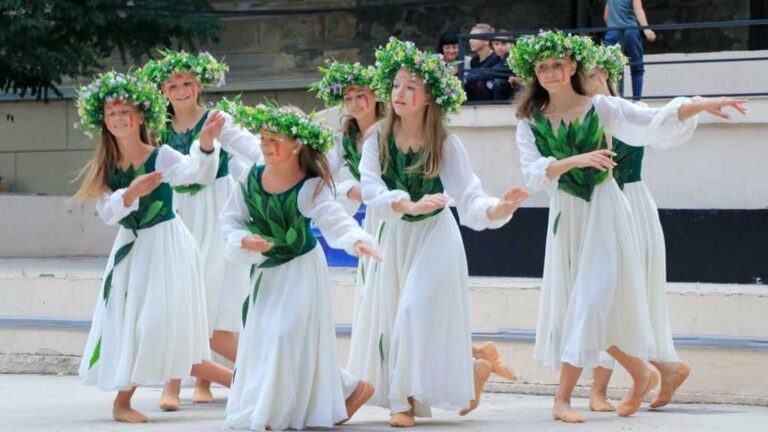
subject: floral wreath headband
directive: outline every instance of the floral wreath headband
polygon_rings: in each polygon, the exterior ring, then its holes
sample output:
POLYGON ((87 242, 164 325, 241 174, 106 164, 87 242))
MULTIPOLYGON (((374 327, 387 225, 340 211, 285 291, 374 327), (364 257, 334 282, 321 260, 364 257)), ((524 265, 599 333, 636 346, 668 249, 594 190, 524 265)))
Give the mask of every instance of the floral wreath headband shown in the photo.
POLYGON ((593 52, 594 58, 592 62, 593 66, 605 69, 608 73, 610 81, 614 83, 618 83, 622 76, 628 59, 623 53, 620 44, 616 44, 612 45, 602 45, 595 47, 593 52))
POLYGON ((530 82, 535 75, 535 65, 537 61, 549 58, 560 58, 569 56, 575 61, 582 64, 585 70, 589 68, 594 58, 595 45, 589 37, 576 35, 566 34, 558 30, 542 31, 535 35, 527 35, 520 37, 511 49, 507 64, 514 73, 526 82, 530 82))
POLYGON ((359 63, 340 63, 335 61, 330 63, 326 62, 327 66, 318 68, 320 72, 324 74, 323 78, 319 81, 312 84, 309 88, 309 90, 317 93, 317 98, 323 100, 324 104, 329 107, 343 104, 345 90, 351 87, 372 87, 373 79, 375 72, 375 68, 371 66, 364 66, 359 63))
POLYGON ((413 42, 399 40, 393 36, 389 40, 386 46, 378 49, 375 54, 376 58, 376 71, 373 82, 374 89, 379 99, 383 101, 390 101, 394 78, 398 71, 403 68, 421 76, 424 82, 428 86, 435 101, 442 109, 444 114, 457 112, 466 98, 462 83, 453 73, 452 67, 443 60, 443 56, 429 51, 420 51, 413 42))
POLYGON ((217 61, 209 52, 201 52, 196 55, 182 51, 166 50, 159 51, 163 58, 156 60, 151 60, 139 71, 143 76, 159 85, 171 79, 175 73, 190 73, 205 87, 222 87, 225 83, 225 75, 229 68, 227 64, 217 61))
POLYGON ((91 137, 99 134, 103 126, 104 118, 104 105, 118 101, 133 105, 140 109, 144 116, 144 122, 148 130, 154 133, 159 133, 166 125, 166 100, 155 84, 139 76, 131 74, 123 74, 112 71, 99 74, 89 85, 82 87, 77 91, 76 104, 80 120, 75 126, 81 129, 91 137))
POLYGON ((273 133, 280 133, 294 138, 299 145, 307 145, 319 152, 325 154, 335 143, 335 132, 321 121, 314 118, 312 114, 306 116, 288 109, 279 107, 274 101, 267 104, 259 104, 255 106, 244 105, 239 99, 231 100, 224 98, 216 105, 218 109, 231 115, 235 123, 253 132, 258 132, 262 130, 267 130, 273 133))

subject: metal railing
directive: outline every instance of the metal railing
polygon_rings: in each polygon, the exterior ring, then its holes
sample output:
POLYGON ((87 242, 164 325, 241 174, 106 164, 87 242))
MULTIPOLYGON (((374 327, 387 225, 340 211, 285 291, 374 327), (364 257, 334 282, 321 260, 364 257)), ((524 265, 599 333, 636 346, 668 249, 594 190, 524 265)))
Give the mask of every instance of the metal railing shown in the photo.
MULTIPOLYGON (((731 28, 761 26, 768 26, 768 19, 752 19, 750 20, 716 21, 706 22, 675 24, 661 24, 649 26, 591 27, 558 29, 568 33, 587 35, 594 35, 615 31, 619 32, 619 40, 623 39, 624 33, 631 30, 642 31, 648 29, 656 31, 671 30, 687 30, 717 28, 731 28)), ((510 37, 514 38, 525 35, 536 34, 540 30, 516 30, 501 32, 468 34, 470 33, 462 33, 458 35, 459 45, 458 63, 459 75, 462 82, 466 83, 466 69, 464 60, 469 39, 480 39, 492 41, 508 41, 510 37)), ((768 56, 753 56, 740 58, 726 57, 703 59, 690 59, 655 61, 628 62, 628 66, 640 65, 647 66, 682 64, 710 63, 745 62, 768 61, 768 56)), ((763 92, 728 93, 710 94, 701 94, 697 96, 714 97, 724 96, 739 97, 753 97, 768 96, 768 91, 763 92)), ((509 104, 510 100, 483 100, 467 101, 465 105, 488 105, 509 104)), ((638 99, 670 99, 680 96, 696 96, 692 94, 673 94, 671 95, 643 95, 638 99)), ((623 97, 623 85, 617 84, 620 93, 623 97)), ((625 68, 623 81, 627 81, 627 73, 625 68)), ((603 42, 596 39, 598 43, 603 42)))

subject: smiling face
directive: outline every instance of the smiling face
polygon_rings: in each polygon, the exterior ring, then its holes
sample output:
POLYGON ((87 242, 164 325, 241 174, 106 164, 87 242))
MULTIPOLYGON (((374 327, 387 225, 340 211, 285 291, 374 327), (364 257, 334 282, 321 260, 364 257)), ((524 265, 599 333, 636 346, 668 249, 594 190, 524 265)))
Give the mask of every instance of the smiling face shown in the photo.
POLYGON ((117 138, 124 138, 140 135, 141 126, 144 122, 144 117, 142 112, 132 104, 120 101, 104 104, 104 122, 109 132, 117 138))
POLYGON ((365 119, 371 116, 375 116, 376 102, 375 96, 372 90, 368 86, 364 87, 350 87, 345 90, 344 95, 344 103, 346 110, 351 116, 357 120, 365 119))
POLYGON ((191 73, 174 73, 170 79, 162 84, 162 91, 175 110, 183 110, 197 105, 198 96, 201 91, 201 84, 191 73))
POLYGON ((452 62, 457 60, 459 49, 459 44, 447 44, 442 46, 442 53, 444 57, 444 61, 448 62, 452 62))
POLYGON ((395 112, 398 116, 408 116, 422 113, 430 102, 425 85, 422 79, 417 75, 404 68, 399 70, 394 79, 391 95, 392 105, 395 112))
POLYGON ((534 68, 537 80, 544 89, 551 93, 555 93, 563 90, 571 85, 571 78, 576 72, 577 68, 577 64, 568 57, 550 58, 539 61, 537 61, 534 68))
POLYGON ((298 159, 298 151, 294 154, 294 150, 299 150, 299 146, 294 139, 281 133, 272 132, 266 128, 262 128, 260 135, 261 137, 260 144, 265 164, 272 165, 287 162, 294 158, 298 159))

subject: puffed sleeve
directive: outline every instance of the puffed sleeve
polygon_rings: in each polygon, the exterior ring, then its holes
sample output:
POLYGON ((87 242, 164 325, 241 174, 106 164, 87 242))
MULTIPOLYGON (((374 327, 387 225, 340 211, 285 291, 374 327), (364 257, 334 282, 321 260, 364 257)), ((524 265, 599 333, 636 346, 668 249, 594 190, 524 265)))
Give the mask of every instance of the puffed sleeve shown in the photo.
POLYGON ((355 255, 354 246, 356 242, 361 241, 370 245, 376 245, 373 237, 360 228, 356 220, 347 214, 342 206, 335 200, 329 187, 323 184, 319 178, 313 178, 306 181, 299 192, 297 199, 298 208, 303 215, 311 219, 319 228, 327 242, 331 247, 344 250, 351 255, 355 255))
POLYGON ((222 234, 225 240, 225 248, 224 252, 227 260, 243 264, 258 264, 264 260, 264 256, 260 253, 242 248, 242 239, 251 234, 246 228, 246 224, 250 219, 250 215, 247 209, 241 188, 238 185, 228 199, 220 216, 222 234))
POLYGON ((599 95, 593 98, 592 102, 604 128, 605 133, 615 137, 629 145, 636 146, 651 146, 661 148, 666 148, 681 144, 690 140, 697 126, 698 114, 684 120, 679 120, 678 113, 679 107, 692 101, 688 98, 680 97, 674 99, 662 107, 652 108, 644 105, 634 104, 622 98, 599 95))
POLYGON ((110 193, 106 191, 96 204, 96 209, 97 213, 104 223, 108 225, 114 225, 134 211, 138 210, 140 199, 136 198, 130 206, 125 206, 123 198, 126 188, 122 188, 110 193))
POLYGON ((516 135, 516 139, 520 154, 520 164, 526 186, 533 191, 545 190, 550 196, 556 192, 559 177, 550 180, 547 176, 547 169, 551 163, 555 162, 557 159, 553 157, 543 157, 536 146, 535 137, 531 129, 527 119, 521 119, 518 123, 516 135))
POLYGON ((392 204, 402 200, 410 199, 409 193, 402 190, 389 190, 382 177, 378 139, 378 134, 371 134, 364 142, 360 166, 363 199, 365 204, 380 217, 383 221, 394 221, 399 219, 403 216, 392 208, 392 204))
POLYGON ((234 123, 232 118, 228 113, 220 112, 225 118, 225 123, 217 139, 219 141, 221 148, 233 155, 245 161, 250 165, 261 162, 262 154, 260 146, 260 136, 254 135, 246 129, 234 123))
POLYGON ((189 155, 184 155, 166 144, 160 147, 155 166, 156 170, 163 172, 164 182, 168 183, 172 186, 195 184, 205 185, 211 183, 215 178, 218 169, 219 153, 219 146, 215 145, 212 153, 203 153, 197 141, 191 146, 189 155))
POLYGON ((457 135, 451 134, 446 139, 444 143, 443 162, 440 173, 440 178, 448 194, 455 199, 460 222, 464 225, 476 231, 498 228, 507 223, 512 216, 504 219, 492 220, 487 217, 487 210, 499 203, 499 199, 485 194, 480 179, 473 173, 466 150, 457 135))

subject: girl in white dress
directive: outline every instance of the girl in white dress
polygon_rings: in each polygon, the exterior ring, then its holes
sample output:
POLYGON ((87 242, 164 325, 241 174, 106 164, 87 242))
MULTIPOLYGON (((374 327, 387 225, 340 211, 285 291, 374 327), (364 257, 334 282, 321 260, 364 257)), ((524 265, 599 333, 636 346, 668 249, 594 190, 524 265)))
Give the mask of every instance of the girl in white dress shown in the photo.
POLYGON ((80 90, 77 101, 81 127, 90 135, 99 134, 101 138, 94 157, 83 170, 84 181, 75 197, 79 199, 98 198, 97 212, 106 224, 121 224, 110 255, 79 372, 82 380, 101 389, 118 391, 113 408, 113 419, 126 422, 145 422, 148 418, 131 408, 130 401, 137 385, 162 383, 191 374, 229 386, 232 372, 209 361, 210 353, 206 339, 204 287, 200 276, 201 264, 194 239, 173 210, 171 186, 195 182, 205 183, 216 169, 219 151, 211 139, 222 125, 211 120, 204 125, 204 138, 185 156, 167 146, 156 147, 150 133, 163 127, 165 116, 164 98, 152 83, 131 76, 108 72, 80 90))
POLYGON ((416 49, 413 43, 391 38, 387 46, 377 51, 376 91, 381 100, 391 100, 391 106, 379 132, 365 140, 360 168, 364 203, 382 219, 379 235, 383 260, 366 280, 365 294, 374 296, 374 307, 365 321, 364 338, 352 340, 351 357, 366 358, 371 368, 364 376, 373 378, 377 391, 371 403, 391 409, 390 426, 413 427, 416 417, 431 416, 430 407, 461 410, 463 416, 476 407, 485 382, 492 369, 488 360, 473 360, 472 355, 467 262, 458 226, 447 206, 449 195, 455 199, 461 223, 476 230, 503 227, 528 194, 522 189, 510 189, 500 200, 486 195, 478 178, 472 173, 467 154, 459 138, 446 132, 443 115, 458 109, 465 98, 461 84, 441 58, 434 54, 416 49))
MULTIPOLYGON (((644 152, 644 142, 635 142, 629 145, 613 137, 612 148, 617 155, 614 159, 617 165, 613 170, 613 177, 629 202, 632 212, 632 220, 640 250, 641 267, 645 272, 646 291, 652 329, 655 340, 655 348, 649 355, 649 361, 661 374, 661 389, 650 405, 651 409, 668 405, 675 391, 686 379, 692 370, 687 363, 679 360, 673 342, 667 304, 666 281, 666 256, 664 236, 656 205, 650 192, 641 178, 644 152)), ((588 95, 617 96, 613 83, 617 82, 624 71, 626 59, 621 50, 621 45, 596 46, 594 65, 588 73, 585 85, 588 95)), ((614 411, 615 407, 607 401, 607 388, 612 372, 611 361, 595 368, 589 408, 595 411, 614 411)), ((684 143, 691 137, 692 128, 689 133, 652 143, 660 149, 684 143)), ((717 110, 709 110, 715 115, 728 119, 728 115, 717 110)), ((743 113, 743 108, 736 104, 737 109, 743 113)))
POLYGON ((310 221, 316 223, 331 246, 343 249, 352 254, 380 258, 373 246, 375 240, 358 226, 334 198, 331 175, 324 154, 333 143, 333 132, 296 111, 265 106, 249 107, 225 102, 219 105, 230 112, 239 123, 254 131, 261 131, 261 144, 266 165, 254 165, 228 202, 222 215, 222 226, 229 258, 248 265, 256 264, 252 290, 243 308, 244 328, 240 338, 234 380, 226 408, 226 427, 259 430, 303 429, 309 427, 329 427, 347 421, 374 392, 373 385, 352 376, 340 368, 336 354, 336 342, 330 295, 330 283, 325 256, 310 231, 310 221))
MULTIPOLYGON (((221 147, 218 168, 211 179, 204 184, 194 183, 174 187, 174 200, 177 212, 197 241, 202 259, 208 264, 203 270, 206 292, 207 326, 211 349, 234 363, 236 357, 237 337, 241 325, 240 310, 247 291, 250 267, 227 263, 224 257, 224 243, 218 218, 226 201, 236 188, 234 179, 229 172, 230 158, 243 161, 249 166, 258 161, 261 156, 256 137, 245 129, 235 125, 227 114, 207 109, 202 102, 201 91, 204 86, 222 86, 228 66, 217 61, 206 51, 196 55, 184 52, 165 50, 160 60, 152 60, 142 68, 141 73, 160 86, 169 103, 172 116, 161 136, 161 142, 172 147, 183 154, 188 154, 191 148, 200 138, 201 129, 209 118, 224 123, 216 139, 221 147)), ((173 381, 164 390, 160 406, 165 410, 173 411, 179 408, 180 381, 173 381)), ((213 401, 209 382, 198 379, 193 394, 193 402, 200 403, 213 401)))
POLYGON ((679 99, 658 110, 644 109, 619 98, 599 96, 585 97, 582 74, 594 48, 590 39, 548 31, 520 38, 511 53, 509 63, 517 75, 529 81, 527 91, 518 106, 517 142, 520 150, 522 172, 529 188, 546 191, 551 196, 543 281, 539 308, 534 355, 546 365, 562 368, 553 410, 553 419, 568 422, 584 422, 584 416, 570 407, 571 394, 583 368, 592 368, 600 365, 600 354, 606 351, 628 371, 633 380, 633 387, 617 407, 620 417, 634 414, 647 394, 659 383, 659 373, 644 361, 656 350, 645 287, 644 271, 629 204, 610 173, 616 165, 605 134, 631 143, 638 142, 649 144, 659 140, 686 139, 696 125, 696 113, 738 103, 727 99, 695 102, 679 99))

